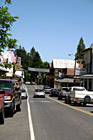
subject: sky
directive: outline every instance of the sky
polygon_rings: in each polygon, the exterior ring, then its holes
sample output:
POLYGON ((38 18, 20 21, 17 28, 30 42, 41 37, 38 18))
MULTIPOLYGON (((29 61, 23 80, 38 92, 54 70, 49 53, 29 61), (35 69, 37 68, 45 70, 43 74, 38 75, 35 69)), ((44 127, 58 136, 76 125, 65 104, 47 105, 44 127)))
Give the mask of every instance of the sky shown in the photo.
POLYGON ((18 40, 17 44, 22 46, 23 47, 24 47, 27 52, 31 52, 30 51, 33 46, 37 52, 38 51, 43 62, 47 61, 47 62, 51 63, 53 59, 68 59, 66 60, 74 59, 74 55, 77 52, 77 47, 79 43, 81 37, 83 37, 84 43, 87 49, 88 48, 89 48, 93 42, 93 0, 12 0, 12 4, 10 5, 9 6, 9 12, 10 12, 12 16, 19 16, 19 18, 13 25, 11 29, 12 31, 13 38, 15 38, 18 40), (68 56, 69 53, 73 55, 72 56, 68 56))

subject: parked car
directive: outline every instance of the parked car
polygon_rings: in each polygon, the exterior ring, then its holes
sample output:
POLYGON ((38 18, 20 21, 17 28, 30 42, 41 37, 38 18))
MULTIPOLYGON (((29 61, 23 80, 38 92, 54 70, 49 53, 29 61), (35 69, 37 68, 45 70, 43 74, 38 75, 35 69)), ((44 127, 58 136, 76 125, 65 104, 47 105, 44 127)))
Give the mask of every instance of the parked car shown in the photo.
POLYGON ((3 90, 5 92, 4 97, 4 105, 5 111, 8 111, 9 112, 11 116, 13 116, 15 109, 16 106, 16 110, 20 111, 18 110, 20 110, 21 100, 21 92, 19 91, 19 87, 17 87, 15 81, 7 79, 0 79, 0 90, 3 90))
POLYGON ((69 92, 69 87, 62 87, 61 90, 58 95, 58 100, 60 100, 66 97, 67 94, 68 96, 69 92))
POLYGON ((27 93, 25 89, 20 89, 21 93, 21 99, 27 99, 27 93))
POLYGON ((52 88, 49 95, 51 97, 57 97, 59 93, 60 90, 55 88, 52 88))
POLYGON ((4 93, 6 93, 2 90, 0 90, 0 124, 4 124, 4 93))
POLYGON ((30 83, 33 85, 37 85, 37 83, 33 81, 30 83))
POLYGON ((26 85, 29 85, 32 84, 28 81, 25 82, 26 85))
POLYGON ((45 94, 49 94, 51 90, 52 89, 48 86, 46 85, 45 84, 44 89, 45 94))
POLYGON ((87 91, 84 87, 72 86, 74 87, 70 87, 69 91, 69 95, 66 95, 65 102, 68 103, 72 103, 76 104, 79 103, 83 103, 85 106, 88 102, 89 104, 92 103, 93 105, 93 91, 87 91))
POLYGON ((37 90, 36 88, 33 96, 34 98, 37 97, 41 97, 45 98, 45 93, 43 89, 39 88, 37 90))

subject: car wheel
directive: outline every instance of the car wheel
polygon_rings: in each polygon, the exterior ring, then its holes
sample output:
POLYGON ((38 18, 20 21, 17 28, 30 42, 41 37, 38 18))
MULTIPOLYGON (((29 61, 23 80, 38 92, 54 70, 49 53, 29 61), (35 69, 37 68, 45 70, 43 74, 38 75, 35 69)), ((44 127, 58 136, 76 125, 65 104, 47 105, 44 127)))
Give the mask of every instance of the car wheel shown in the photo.
POLYGON ((27 99, 27 95, 26 98, 24 99, 27 99))
POLYGON ((60 97, 58 95, 58 100, 60 100, 60 97))
POLYGON ((86 95, 84 99, 85 103, 90 103, 91 99, 89 95, 86 95))
POLYGON ((86 106, 86 102, 83 102, 83 105, 86 106))
POLYGON ((71 100, 69 98, 68 100, 68 104, 71 104, 71 100))
POLYGON ((68 103, 68 99, 66 95, 65 99, 65 103, 68 103))
POLYGON ((4 124, 4 108, 3 106, 2 112, 0 114, 0 124, 4 124))
POLYGON ((74 106, 78 105, 77 104, 77 102, 74 102, 74 106))
POLYGON ((65 103, 67 103, 67 100, 65 98, 65 103))
POLYGON ((15 109, 15 105, 14 102, 13 102, 9 110, 10 116, 13 117, 15 109))
POLYGON ((16 109, 17 111, 21 111, 21 108, 19 103, 17 106, 16 104, 16 109))

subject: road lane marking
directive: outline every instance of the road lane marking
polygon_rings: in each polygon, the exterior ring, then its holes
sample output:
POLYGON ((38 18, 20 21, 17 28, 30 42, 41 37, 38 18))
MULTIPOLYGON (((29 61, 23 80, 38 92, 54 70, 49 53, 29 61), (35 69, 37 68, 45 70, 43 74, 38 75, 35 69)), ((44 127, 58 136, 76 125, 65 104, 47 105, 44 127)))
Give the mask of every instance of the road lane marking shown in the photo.
POLYGON ((26 87, 25 86, 27 93, 27 97, 28 95, 27 101, 28 113, 29 124, 30 134, 30 138, 31 140, 35 140, 35 136, 33 127, 32 118, 30 105, 29 101, 29 97, 28 92, 26 87))
POLYGON ((32 103, 36 102, 37 104, 38 102, 45 103, 53 103, 55 101, 29 101, 32 103))
POLYGON ((32 85, 36 88, 38 87, 36 85, 32 85))
POLYGON ((47 96, 46 94, 46 98, 47 98, 56 102, 63 105, 73 109, 78 111, 82 112, 91 116, 93 116, 93 113, 91 113, 82 109, 77 108, 64 103, 59 101, 47 96))

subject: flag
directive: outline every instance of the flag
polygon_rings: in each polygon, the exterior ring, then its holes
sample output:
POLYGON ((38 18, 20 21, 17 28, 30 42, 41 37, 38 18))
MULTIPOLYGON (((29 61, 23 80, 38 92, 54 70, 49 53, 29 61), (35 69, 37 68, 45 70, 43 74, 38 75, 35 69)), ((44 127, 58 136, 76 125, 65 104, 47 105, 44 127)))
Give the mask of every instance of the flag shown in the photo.
POLYGON ((15 63, 17 62, 17 57, 16 50, 13 51, 14 55, 15 63))

